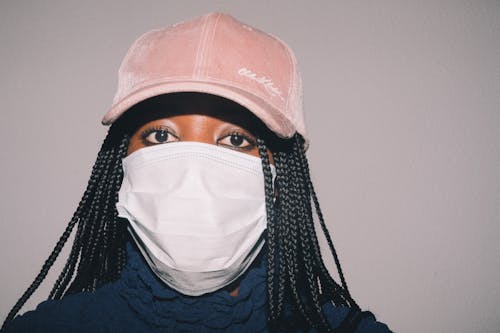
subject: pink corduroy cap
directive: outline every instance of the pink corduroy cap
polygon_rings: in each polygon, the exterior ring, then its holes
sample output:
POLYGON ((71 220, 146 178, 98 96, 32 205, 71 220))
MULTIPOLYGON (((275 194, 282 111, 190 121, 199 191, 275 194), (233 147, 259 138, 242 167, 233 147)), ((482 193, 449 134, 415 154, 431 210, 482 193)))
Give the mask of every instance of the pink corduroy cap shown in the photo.
POLYGON ((138 38, 129 49, 119 69, 118 88, 111 108, 102 119, 103 124, 108 125, 112 123, 133 105, 151 97, 167 93, 182 92, 201 92, 220 96, 238 103, 252 112, 280 137, 288 138, 298 131, 307 141, 303 110, 301 79, 294 54, 284 42, 268 34, 240 22, 228 14, 218 13, 209 14, 167 27, 150 31, 138 38))

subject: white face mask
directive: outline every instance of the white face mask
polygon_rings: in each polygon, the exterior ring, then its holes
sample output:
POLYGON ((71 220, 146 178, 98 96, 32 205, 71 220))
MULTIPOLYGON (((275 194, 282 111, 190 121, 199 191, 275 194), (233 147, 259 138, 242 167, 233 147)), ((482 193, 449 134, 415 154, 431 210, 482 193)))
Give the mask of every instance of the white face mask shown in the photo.
MULTIPOLYGON (((184 294, 195 296, 217 290, 231 283, 244 273, 263 247, 264 241, 263 233, 267 223, 263 173, 261 158, 210 144, 194 142, 174 142, 140 149, 123 159, 124 176, 117 204, 118 215, 127 219, 130 223, 129 230, 144 257, 155 274, 170 287, 184 294)), ((276 169, 271 165, 274 179, 276 169)))

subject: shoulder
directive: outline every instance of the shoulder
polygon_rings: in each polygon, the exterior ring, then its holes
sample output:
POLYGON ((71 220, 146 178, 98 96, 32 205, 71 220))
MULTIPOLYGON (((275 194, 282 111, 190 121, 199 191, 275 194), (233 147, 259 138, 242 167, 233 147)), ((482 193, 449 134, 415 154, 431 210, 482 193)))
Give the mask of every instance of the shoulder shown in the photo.
POLYGON ((106 285, 93 292, 83 292, 67 296, 59 300, 48 300, 39 304, 35 310, 27 312, 14 318, 14 319, 6 328, 5 333, 30 332, 49 332, 53 333, 66 332, 104 332, 109 331, 110 326, 119 321, 124 325, 128 322, 130 317, 126 315, 130 313, 126 305, 118 294, 114 292, 112 285, 106 285))
POLYGON ((388 333, 392 332, 387 325, 376 320, 374 314, 368 311, 362 311, 346 307, 337 307, 330 303, 323 304, 323 312, 329 323, 333 327, 334 327, 341 332, 345 330, 351 332, 348 328, 350 327, 354 327, 354 333, 388 333))

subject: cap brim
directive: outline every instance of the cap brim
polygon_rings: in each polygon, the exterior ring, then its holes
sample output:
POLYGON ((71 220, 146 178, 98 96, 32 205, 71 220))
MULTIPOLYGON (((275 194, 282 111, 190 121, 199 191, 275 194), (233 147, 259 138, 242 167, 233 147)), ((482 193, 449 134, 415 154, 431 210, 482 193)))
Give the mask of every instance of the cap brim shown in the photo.
POLYGON ((149 98, 163 94, 182 92, 196 92, 212 94, 229 99, 243 106, 253 113, 272 131, 280 137, 285 138, 290 138, 296 131, 292 123, 278 110, 274 107, 255 95, 242 90, 236 87, 224 84, 211 82, 189 81, 171 81, 148 85, 135 90, 114 104, 103 117, 102 124, 109 125, 116 121, 121 115, 134 105, 149 98))

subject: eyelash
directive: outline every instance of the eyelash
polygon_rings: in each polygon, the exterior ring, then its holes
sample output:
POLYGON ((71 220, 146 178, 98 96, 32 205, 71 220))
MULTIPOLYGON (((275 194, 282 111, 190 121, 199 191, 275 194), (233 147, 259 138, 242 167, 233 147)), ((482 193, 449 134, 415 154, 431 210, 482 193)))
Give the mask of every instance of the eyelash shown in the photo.
MULTIPOLYGON (((239 150, 249 150, 253 149, 256 145, 256 141, 251 137, 240 131, 233 131, 229 133, 224 135, 219 139, 218 138, 217 143, 222 140, 235 135, 240 136, 248 142, 248 147, 240 147, 224 145, 232 149, 239 150)), ((162 126, 157 126, 146 129, 142 132, 140 136, 143 144, 147 146, 156 145, 159 143, 153 143, 145 139, 151 134, 158 131, 165 131, 170 136, 177 138, 170 130, 169 128, 162 126)))
POLYGON ((233 131, 223 136, 216 142, 218 142, 226 138, 230 137, 234 135, 240 136, 248 142, 248 146, 246 147, 240 147, 228 146, 229 148, 239 150, 249 150, 253 149, 256 145, 256 141, 252 138, 244 133, 237 131, 233 131))
POLYGON ((167 127, 161 126, 156 126, 147 129, 142 132, 140 136, 142 141, 144 145, 149 146, 153 145, 157 145, 157 143, 154 143, 150 142, 147 140, 146 139, 149 135, 155 132, 161 131, 165 131, 170 136, 176 137, 167 127))

